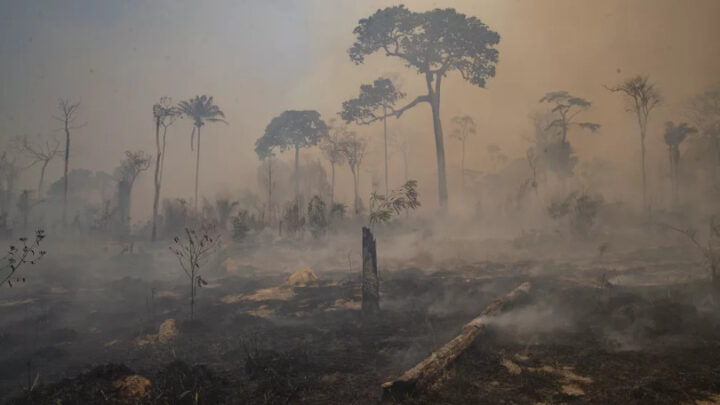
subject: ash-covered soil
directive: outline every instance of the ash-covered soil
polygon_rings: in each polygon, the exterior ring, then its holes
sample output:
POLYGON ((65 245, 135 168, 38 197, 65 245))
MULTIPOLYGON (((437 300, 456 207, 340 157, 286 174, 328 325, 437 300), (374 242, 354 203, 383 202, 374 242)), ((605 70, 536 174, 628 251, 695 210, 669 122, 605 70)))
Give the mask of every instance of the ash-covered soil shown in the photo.
MULTIPOLYGON (((125 403, 174 404, 262 403, 371 404, 381 400, 380 385, 410 368, 453 337, 488 304, 526 280, 534 284, 530 301, 495 319, 483 336, 434 383, 401 401, 420 404, 535 403, 712 403, 720 398, 720 332, 716 295, 702 278, 687 277, 686 262, 672 263, 653 252, 582 262, 498 260, 434 267, 381 269, 382 315, 369 320, 360 314, 360 284, 358 267, 344 268, 306 269, 297 273, 237 265, 231 253, 211 264, 210 284, 199 292, 196 320, 188 320, 188 286, 176 275, 143 274, 142 269, 165 263, 148 253, 114 256, 101 263, 108 273, 75 272, 56 263, 46 263, 30 281, 0 300, 0 391, 6 403, 27 404, 125 403)), ((77 267, 98 268, 95 259, 77 256, 73 260, 77 267)))

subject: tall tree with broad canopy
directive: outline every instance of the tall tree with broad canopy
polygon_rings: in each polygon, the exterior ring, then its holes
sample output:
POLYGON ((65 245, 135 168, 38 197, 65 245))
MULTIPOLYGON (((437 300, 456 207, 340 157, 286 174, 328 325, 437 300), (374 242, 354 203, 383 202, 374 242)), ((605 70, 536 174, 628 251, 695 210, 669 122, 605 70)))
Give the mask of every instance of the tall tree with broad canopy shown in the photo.
POLYGON ((462 146, 461 163, 461 184, 464 191, 465 185, 465 152, 466 142, 469 137, 475 135, 476 131, 476 125, 473 119, 468 115, 461 116, 457 116, 453 117, 452 122, 454 126, 453 130, 451 133, 451 137, 460 141, 462 146))
POLYGON ((404 112, 420 103, 428 103, 431 107, 437 159, 439 199, 441 210, 447 212, 448 198, 444 144, 440 113, 441 80, 451 71, 458 71, 463 79, 479 87, 485 87, 486 80, 495 75, 495 65, 498 59, 498 50, 493 47, 499 43, 500 36, 475 17, 469 17, 452 9, 436 9, 420 13, 411 11, 400 5, 379 10, 371 16, 360 20, 353 32, 356 37, 356 41, 349 50, 349 56, 354 63, 359 64, 364 63, 365 57, 379 51, 386 55, 401 59, 406 65, 425 77, 427 93, 419 96, 401 108, 389 108, 389 115, 400 117, 404 112))
POLYGON ((200 142, 201 128, 208 122, 222 122, 227 124, 224 113, 218 106, 214 104, 212 96, 201 95, 203 96, 196 96, 186 101, 181 101, 176 108, 179 113, 183 116, 193 120, 193 129, 190 142, 192 151, 195 134, 197 133, 197 141, 196 162, 194 200, 195 211, 197 211, 199 198, 198 194, 199 184, 200 152, 200 142))
POLYGON ((288 110, 273 118, 266 128, 263 136, 257 139, 255 146, 255 150, 258 156, 263 159, 271 155, 276 148, 281 152, 293 148, 295 152, 295 192, 296 204, 299 200, 299 149, 315 146, 322 140, 328 137, 329 130, 327 125, 321 118, 320 114, 314 110, 288 110))
POLYGON ((568 133, 571 127, 575 126, 595 132, 600 128, 600 124, 589 122, 578 122, 574 119, 577 115, 587 110, 592 106, 591 102, 582 98, 573 96, 565 91, 557 91, 548 93, 539 100, 540 103, 547 103, 554 107, 550 110, 553 115, 553 119, 548 125, 549 130, 554 129, 558 130, 561 137, 561 142, 566 142, 568 133))
POLYGON ((565 186, 565 181, 572 173, 573 168, 577 161, 573 154, 573 150, 567 138, 569 132, 571 128, 576 127, 594 132, 600 128, 600 124, 589 122, 580 122, 576 120, 576 117, 587 110, 592 106, 591 102, 582 98, 574 96, 565 91, 557 91, 548 93, 539 100, 540 103, 547 103, 552 107, 549 112, 549 121, 546 126, 545 130, 550 134, 556 134, 556 141, 546 148, 546 154, 552 156, 554 161, 559 164, 556 171, 561 179, 563 187, 565 186))
POLYGON ((397 90, 393 83, 390 79, 381 77, 375 80, 373 84, 361 84, 359 97, 343 102, 343 110, 340 114, 343 119, 348 123, 355 123, 361 125, 366 125, 382 118, 383 124, 384 156, 385 170, 384 175, 386 195, 389 193, 387 121, 388 113, 399 99, 403 98, 405 94, 397 90))
POLYGON ((685 140, 689 134, 695 133, 698 131, 684 122, 677 125, 671 121, 666 123, 664 136, 664 140, 668 148, 670 171, 670 175, 672 190, 673 205, 677 207, 679 192, 679 178, 680 154, 679 145, 685 140))
POLYGON ((646 213, 650 212, 647 200, 647 191, 646 168, 645 162, 646 158, 646 152, 645 141, 650 112, 663 101, 658 90, 649 80, 648 76, 637 75, 627 79, 615 87, 606 87, 609 91, 623 93, 630 101, 630 105, 627 111, 635 114, 637 119, 640 132, 641 148, 641 161, 643 196, 643 208, 646 213))

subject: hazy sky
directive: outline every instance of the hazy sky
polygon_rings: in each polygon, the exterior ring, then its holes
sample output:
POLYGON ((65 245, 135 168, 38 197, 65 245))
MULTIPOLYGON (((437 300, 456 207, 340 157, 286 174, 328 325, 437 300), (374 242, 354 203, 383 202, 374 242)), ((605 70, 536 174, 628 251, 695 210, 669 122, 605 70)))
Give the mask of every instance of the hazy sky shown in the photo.
MULTIPOLYGON (((67 0, 1 1, 0 14, 0 134, 4 139, 21 134, 61 135, 52 119, 58 96, 81 100, 80 121, 88 123, 74 135, 71 167, 110 171, 118 165, 126 149, 153 151, 154 140, 151 107, 161 96, 171 96, 176 101, 200 94, 213 95, 230 123, 209 125, 203 131, 201 192, 211 199, 219 190, 255 187, 257 162, 252 146, 272 117, 287 109, 317 109, 326 119, 336 115, 343 100, 356 95, 359 85, 383 74, 399 73, 404 90, 412 98, 422 90, 422 79, 395 60, 379 55, 356 67, 346 55, 357 20, 397 1, 314 0, 199 1, 183 0, 67 0)), ((660 87, 667 102, 652 119, 648 142, 650 170, 663 168, 665 156, 661 135, 664 121, 681 119, 684 102, 703 88, 718 83, 720 67, 720 1, 618 0, 599 1, 589 0, 472 0, 464 1, 404 1, 412 11, 447 6, 478 17, 501 35, 497 73, 485 90, 469 85, 453 73, 443 85, 442 116, 447 134, 452 115, 471 114, 479 125, 478 136, 469 142, 468 166, 479 170, 488 169, 486 145, 497 142, 511 157, 523 157, 531 130, 529 115, 539 107, 537 101, 546 91, 565 90, 591 100, 595 105, 584 117, 604 125, 597 134, 574 133, 569 136, 583 160, 595 156, 614 162, 620 169, 634 169, 640 145, 633 117, 625 112, 622 99, 601 88, 635 73, 647 73, 660 87)), ((417 140, 410 165, 413 176, 421 180, 421 189, 433 196, 436 189, 434 151, 429 107, 422 105, 389 123, 391 130, 404 130, 417 140)), ((194 158, 189 146, 191 123, 183 120, 170 129, 165 196, 192 196, 194 158)), ((133 209, 142 216, 150 211, 151 174, 138 180, 133 209)), ((451 186, 457 186, 458 144, 446 138, 451 186)), ((361 131, 377 140, 381 126, 361 127, 361 131)), ((53 165, 49 181, 59 178, 62 165, 58 159, 53 165)), ((401 177, 402 167, 395 159, 391 168, 395 180, 401 177)), ((32 168, 24 177, 34 185, 36 174, 32 168)), ((349 182, 349 174, 343 169, 338 181, 349 182)), ((341 189, 341 197, 349 194, 351 188, 341 189)))

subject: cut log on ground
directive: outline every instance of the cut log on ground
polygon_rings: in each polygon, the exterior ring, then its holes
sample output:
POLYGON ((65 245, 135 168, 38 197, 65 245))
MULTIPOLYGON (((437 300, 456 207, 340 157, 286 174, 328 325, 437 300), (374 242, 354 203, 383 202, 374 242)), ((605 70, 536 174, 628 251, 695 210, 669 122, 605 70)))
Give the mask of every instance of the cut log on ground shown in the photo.
POLYGON ((460 334, 414 367, 408 370, 395 380, 382 384, 383 394, 383 403, 401 399, 425 387, 429 387, 438 376, 474 342, 485 331, 488 319, 500 314, 521 299, 529 294, 531 287, 530 282, 525 282, 503 297, 494 301, 480 315, 462 327, 460 334))
POLYGON ((379 281, 377 267, 376 242, 372 232, 366 227, 362 227, 362 259, 363 263, 362 276, 362 311, 364 315, 371 315, 379 312, 379 281))

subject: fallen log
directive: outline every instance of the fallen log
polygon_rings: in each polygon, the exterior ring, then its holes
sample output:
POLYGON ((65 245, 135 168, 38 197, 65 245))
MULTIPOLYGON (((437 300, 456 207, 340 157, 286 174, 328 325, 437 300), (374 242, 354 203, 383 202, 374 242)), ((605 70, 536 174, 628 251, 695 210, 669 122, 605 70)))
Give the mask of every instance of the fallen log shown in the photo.
POLYGON ((522 298, 529 294, 531 287, 530 282, 525 282, 505 296, 494 301, 480 315, 464 325, 459 335, 412 368, 403 373, 399 378, 382 384, 383 394, 383 402, 398 400, 416 391, 428 386, 456 359, 485 331, 487 321, 491 318, 498 315, 522 298))

